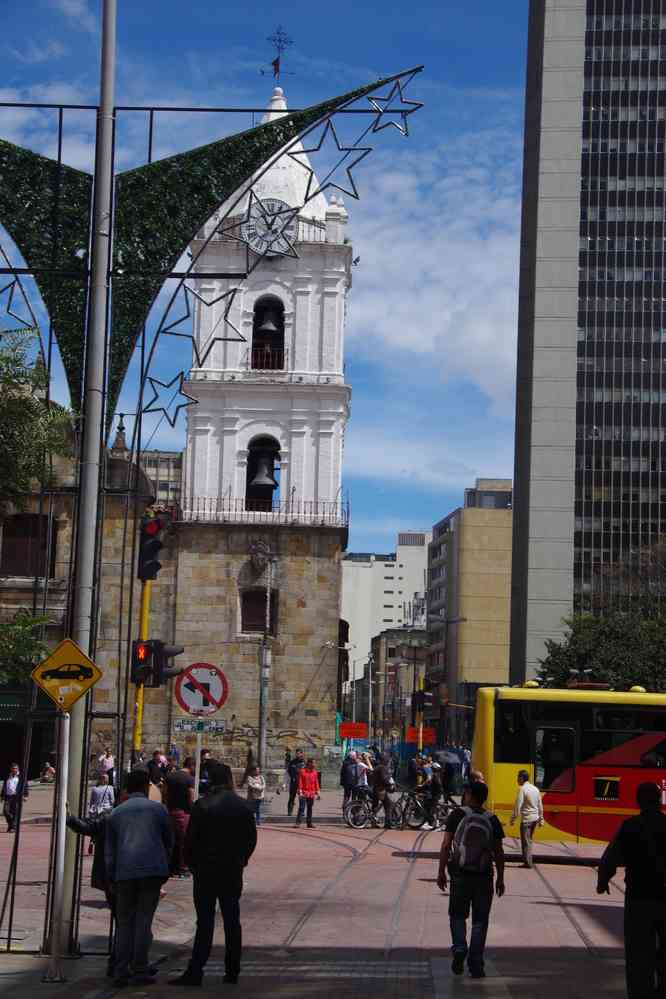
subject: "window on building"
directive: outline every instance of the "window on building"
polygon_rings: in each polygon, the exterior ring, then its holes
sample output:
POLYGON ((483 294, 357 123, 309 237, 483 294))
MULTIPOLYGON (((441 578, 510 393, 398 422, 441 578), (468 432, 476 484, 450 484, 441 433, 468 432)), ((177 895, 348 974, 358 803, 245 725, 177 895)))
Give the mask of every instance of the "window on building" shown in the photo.
POLYGON ((269 512, 279 506, 279 467, 280 445, 275 438, 268 436, 259 436, 250 442, 248 451, 245 508, 249 511, 260 511, 269 512))
POLYGON ((47 515, 29 514, 16 514, 5 519, 2 526, 2 537, 0 551, 0 576, 45 577, 51 578, 55 575, 56 536, 55 525, 52 521, 52 543, 49 550, 49 519, 47 515), (47 556, 49 561, 47 572, 47 556))
MULTIPOLYGON (((241 631, 245 634, 264 634, 266 622, 266 587, 257 587, 244 590, 241 594, 241 631)), ((278 590, 272 589, 270 599, 270 624, 269 633, 275 637, 277 633, 278 601, 278 590)))
POLYGON ((392 658, 396 656, 396 647, 394 646, 388 646, 387 649, 387 656, 388 658, 392 658))
POLYGON ((387 604, 383 605, 384 609, 394 609, 394 605, 385 605, 387 604))
POLYGON ((281 370, 285 368, 284 323, 284 305, 276 296, 262 296, 256 303, 254 309, 252 346, 251 351, 251 368, 259 370, 281 370))
POLYGON ((385 595, 392 595, 394 594, 394 590, 385 590, 383 591, 385 595))

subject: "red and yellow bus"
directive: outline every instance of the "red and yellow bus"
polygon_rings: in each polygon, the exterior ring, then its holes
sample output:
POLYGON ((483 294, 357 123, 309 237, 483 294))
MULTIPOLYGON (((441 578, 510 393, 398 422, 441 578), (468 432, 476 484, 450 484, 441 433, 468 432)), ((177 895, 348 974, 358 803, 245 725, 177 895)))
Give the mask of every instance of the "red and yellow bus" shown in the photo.
POLYGON ((666 694, 503 687, 478 690, 472 759, 474 767, 482 771, 489 786, 489 805, 507 829, 517 791, 517 772, 524 768, 543 793, 544 826, 537 831, 536 839, 581 842, 608 841, 626 817, 637 813, 635 791, 641 782, 652 781, 662 788, 662 806, 666 805, 666 694))

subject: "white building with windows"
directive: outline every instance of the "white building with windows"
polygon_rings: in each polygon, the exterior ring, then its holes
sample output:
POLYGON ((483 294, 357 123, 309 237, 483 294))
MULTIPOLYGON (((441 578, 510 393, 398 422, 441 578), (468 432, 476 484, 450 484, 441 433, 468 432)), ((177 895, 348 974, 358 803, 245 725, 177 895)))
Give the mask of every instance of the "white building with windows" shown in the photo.
POLYGON ((425 628, 425 598, 428 556, 428 546, 432 538, 432 532, 409 531, 398 533, 396 551, 391 553, 349 553, 343 556, 342 569, 342 619, 349 624, 349 641, 352 647, 350 654, 350 679, 363 675, 363 665, 370 653, 373 638, 389 628, 425 628))

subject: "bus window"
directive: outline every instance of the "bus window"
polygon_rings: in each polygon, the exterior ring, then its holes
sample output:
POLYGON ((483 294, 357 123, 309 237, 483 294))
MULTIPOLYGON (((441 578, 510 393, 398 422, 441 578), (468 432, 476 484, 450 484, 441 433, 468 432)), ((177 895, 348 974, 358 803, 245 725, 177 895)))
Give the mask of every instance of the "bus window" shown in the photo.
POLYGON ((535 770, 537 786, 545 791, 560 792, 571 792, 574 788, 575 749, 575 732, 570 728, 540 727, 535 729, 535 770))
POLYGON ((526 717, 529 705, 516 701, 506 701, 498 700, 495 705, 495 737, 494 758, 496 763, 507 763, 528 764, 530 757, 530 748, 529 731, 526 717))

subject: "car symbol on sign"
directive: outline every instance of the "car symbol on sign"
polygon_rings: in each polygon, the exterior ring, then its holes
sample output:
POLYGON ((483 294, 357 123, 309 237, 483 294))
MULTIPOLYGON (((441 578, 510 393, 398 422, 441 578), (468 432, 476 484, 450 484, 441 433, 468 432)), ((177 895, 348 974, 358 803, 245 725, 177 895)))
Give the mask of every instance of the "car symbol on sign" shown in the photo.
POLYGON ((93 678, 93 669, 83 664, 65 664, 46 670, 41 676, 41 680, 56 680, 60 679, 67 680, 87 680, 93 678))

